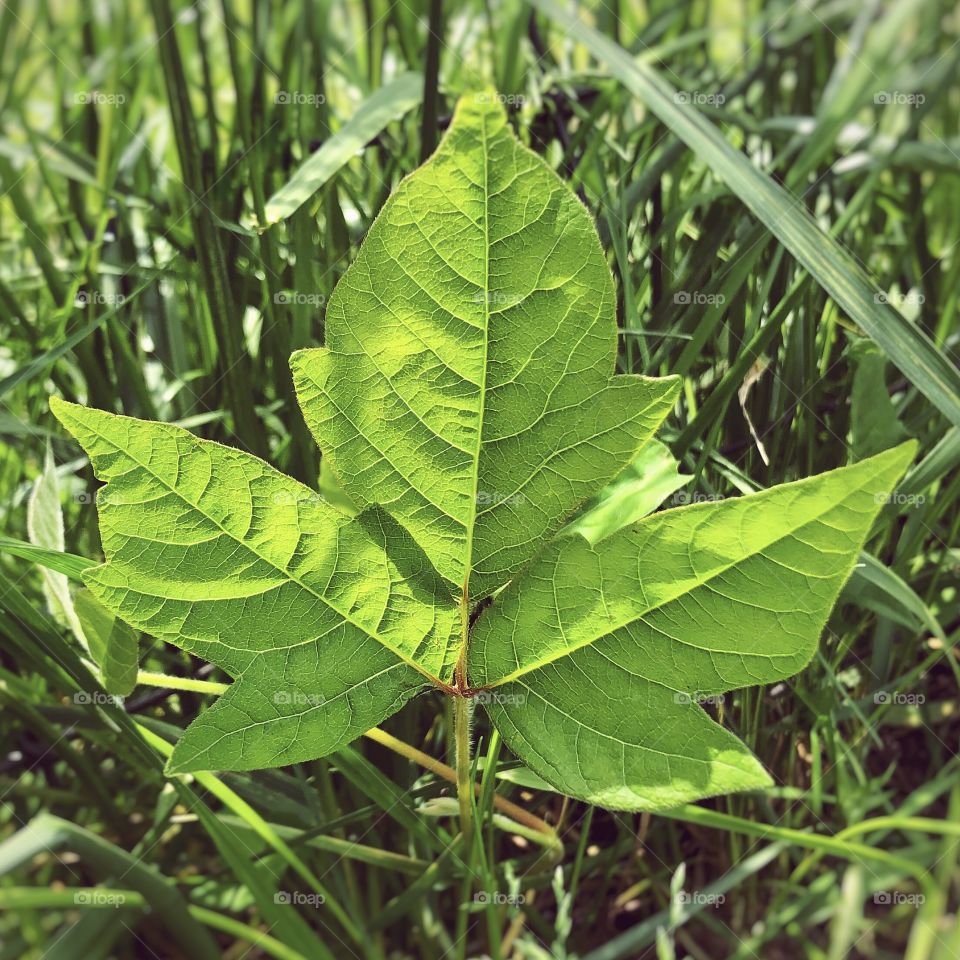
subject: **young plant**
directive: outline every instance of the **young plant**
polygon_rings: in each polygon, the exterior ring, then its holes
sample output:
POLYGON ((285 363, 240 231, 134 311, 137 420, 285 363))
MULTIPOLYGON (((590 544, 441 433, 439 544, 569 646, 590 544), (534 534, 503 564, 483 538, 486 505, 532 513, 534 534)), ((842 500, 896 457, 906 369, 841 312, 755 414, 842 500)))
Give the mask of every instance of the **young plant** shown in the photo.
POLYGON ((106 488, 97 502, 106 562, 84 573, 91 592, 123 621, 222 667, 236 682, 181 735, 168 770, 251 770, 310 760, 337 750, 432 686, 458 699, 461 786, 469 781, 466 699, 479 699, 515 754, 560 791, 610 808, 654 810, 772 782, 756 757, 703 711, 700 700, 742 687, 785 679, 805 666, 875 517, 915 452, 909 443, 848 467, 746 497, 658 512, 592 543, 564 527, 577 510, 633 461, 674 406, 679 380, 614 375, 617 336, 613 282, 588 213, 559 177, 514 137, 493 93, 462 98, 450 130, 433 157, 394 191, 329 303, 325 348, 296 352, 291 363, 303 413, 339 483, 361 511, 352 517, 251 454, 192 437, 187 431, 52 400, 54 413, 85 448, 106 488))

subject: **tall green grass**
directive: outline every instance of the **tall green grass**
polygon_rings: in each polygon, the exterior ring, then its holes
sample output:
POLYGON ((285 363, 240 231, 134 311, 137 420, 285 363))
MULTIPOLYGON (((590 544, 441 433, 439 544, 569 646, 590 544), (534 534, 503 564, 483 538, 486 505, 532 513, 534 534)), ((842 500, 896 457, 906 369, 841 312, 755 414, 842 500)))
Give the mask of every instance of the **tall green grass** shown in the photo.
POLYGON ((0 958, 179 956, 633 958, 958 957, 958 712, 960 381, 957 364, 960 293, 960 19, 949 2, 595 3, 357 0, 314 3, 7 1, 0 11, 0 513, 0 699, 3 711, 0 829, 0 958), (694 479, 687 496, 733 495, 834 467, 911 435, 921 441, 920 459, 883 515, 810 668, 789 684, 737 693, 723 704, 723 718, 772 770, 777 788, 652 816, 622 816, 562 799, 531 779, 482 721, 477 724, 480 843, 468 851, 449 812, 450 713, 435 696, 415 701, 377 733, 331 758, 278 771, 165 779, 162 757, 222 676, 174 649, 146 640, 139 687, 122 705, 95 695, 88 667, 45 601, 39 561, 74 576, 83 563, 30 548, 25 506, 49 444, 58 467, 68 554, 99 555, 90 469, 47 412, 48 395, 174 423, 260 454, 308 483, 327 482, 293 397, 286 356, 323 338, 323 305, 393 185, 434 148, 459 91, 495 83, 519 134, 571 183, 594 215, 617 281, 621 370, 684 376, 683 399, 663 438, 694 479))

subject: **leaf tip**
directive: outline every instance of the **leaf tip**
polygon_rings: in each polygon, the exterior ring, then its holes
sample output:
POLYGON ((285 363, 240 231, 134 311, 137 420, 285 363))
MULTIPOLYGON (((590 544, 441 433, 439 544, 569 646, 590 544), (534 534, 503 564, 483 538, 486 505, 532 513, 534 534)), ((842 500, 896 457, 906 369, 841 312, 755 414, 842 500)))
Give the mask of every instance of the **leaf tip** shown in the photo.
POLYGON ((74 419, 72 411, 80 406, 80 405, 69 402, 58 396, 50 396, 48 403, 51 411, 60 422, 69 429, 69 421, 74 419))

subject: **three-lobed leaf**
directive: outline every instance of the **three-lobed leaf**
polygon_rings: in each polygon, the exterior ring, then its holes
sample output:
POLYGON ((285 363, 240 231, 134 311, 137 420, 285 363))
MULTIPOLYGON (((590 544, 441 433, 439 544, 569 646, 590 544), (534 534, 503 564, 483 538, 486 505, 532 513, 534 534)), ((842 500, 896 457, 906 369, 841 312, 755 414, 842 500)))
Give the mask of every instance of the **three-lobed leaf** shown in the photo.
POLYGON ((303 412, 343 493, 362 510, 353 517, 251 455, 190 436, 186 431, 53 401, 54 412, 88 452, 97 476, 108 482, 98 508, 106 563, 84 573, 92 595, 122 620, 217 664, 236 682, 184 732, 170 761, 171 770, 252 769, 319 757, 345 744, 430 685, 478 696, 514 751, 547 781, 565 792, 614 807, 650 809, 769 782, 758 761, 696 704, 699 697, 788 676, 804 666, 877 511, 911 456, 908 445, 845 469, 743 499, 638 518, 679 482, 668 470, 644 502, 616 507, 632 478, 610 485, 642 452, 676 400, 678 380, 614 375, 616 329, 612 280, 587 212, 564 184, 513 136, 493 94, 461 99, 450 130, 432 159, 396 188, 327 306, 326 348, 295 353, 291 363, 303 412), (471 628, 471 618, 484 598, 491 600, 471 628), (588 501, 592 509, 564 527, 588 501))

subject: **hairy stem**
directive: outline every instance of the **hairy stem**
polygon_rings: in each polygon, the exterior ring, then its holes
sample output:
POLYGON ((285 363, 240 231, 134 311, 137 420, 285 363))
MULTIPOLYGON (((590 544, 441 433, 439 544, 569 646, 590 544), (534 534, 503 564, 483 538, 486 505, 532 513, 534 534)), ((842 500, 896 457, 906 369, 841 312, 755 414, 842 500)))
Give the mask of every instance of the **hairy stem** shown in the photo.
POLYGON ((472 704, 466 696, 453 697, 454 733, 456 761, 456 782, 460 813, 461 829, 464 839, 466 850, 470 850, 473 836, 472 787, 470 745, 470 712, 472 704))

